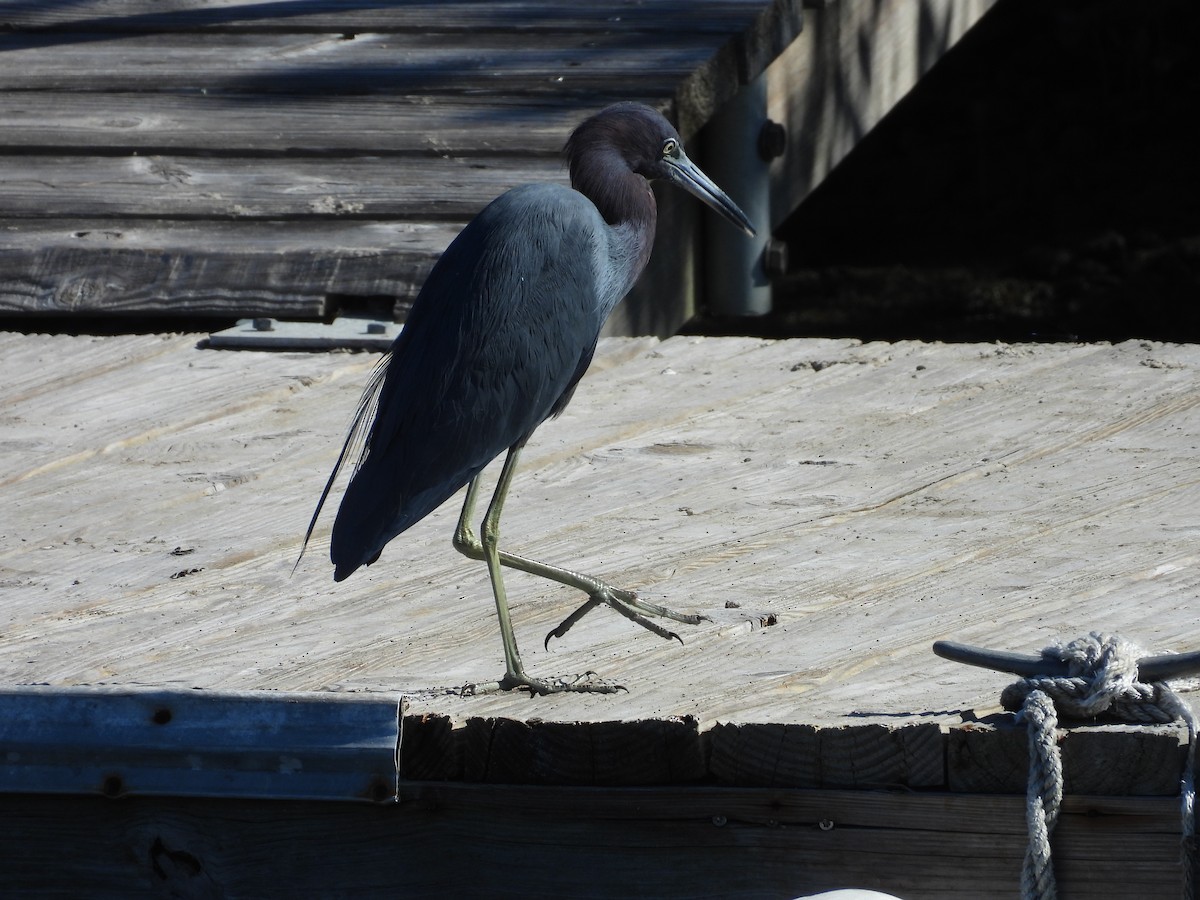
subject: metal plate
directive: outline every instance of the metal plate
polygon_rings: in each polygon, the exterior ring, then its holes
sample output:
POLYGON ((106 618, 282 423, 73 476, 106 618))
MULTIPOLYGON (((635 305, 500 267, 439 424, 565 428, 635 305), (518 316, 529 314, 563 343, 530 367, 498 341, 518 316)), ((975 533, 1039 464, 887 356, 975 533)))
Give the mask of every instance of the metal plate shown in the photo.
POLYGON ((320 350, 343 349, 387 351, 403 326, 386 320, 344 316, 334 319, 331 323, 288 321, 264 317, 239 320, 234 327, 209 335, 208 346, 215 349, 320 350))

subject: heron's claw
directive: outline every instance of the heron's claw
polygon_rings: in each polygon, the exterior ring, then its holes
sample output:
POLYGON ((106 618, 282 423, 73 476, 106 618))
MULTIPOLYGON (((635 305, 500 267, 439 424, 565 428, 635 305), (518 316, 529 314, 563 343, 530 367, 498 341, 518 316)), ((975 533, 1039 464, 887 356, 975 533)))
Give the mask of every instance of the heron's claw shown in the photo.
POLYGON ((508 673, 498 681, 465 684, 460 691, 460 696, 464 697, 504 690, 528 690, 532 696, 569 692, 610 694, 628 690, 624 685, 600 677, 596 672, 590 670, 580 674, 537 678, 529 676, 522 672, 515 674, 508 673))
POLYGON ((593 609, 602 604, 609 606, 622 615, 644 628, 665 639, 673 639, 683 643, 682 638, 676 633, 650 620, 647 616, 656 616, 687 624, 697 624, 707 620, 707 616, 679 613, 666 607, 643 600, 634 592, 602 584, 600 589, 590 594, 589 599, 546 635, 544 647, 548 648, 550 638, 561 638, 584 616, 593 609))
POLYGON ((557 676, 546 679, 535 678, 522 674, 518 676, 507 675, 500 681, 500 688, 505 690, 520 689, 528 689, 531 696, 546 695, 554 693, 571 692, 611 694, 620 691, 627 691, 624 685, 601 678, 592 670, 577 675, 557 676))

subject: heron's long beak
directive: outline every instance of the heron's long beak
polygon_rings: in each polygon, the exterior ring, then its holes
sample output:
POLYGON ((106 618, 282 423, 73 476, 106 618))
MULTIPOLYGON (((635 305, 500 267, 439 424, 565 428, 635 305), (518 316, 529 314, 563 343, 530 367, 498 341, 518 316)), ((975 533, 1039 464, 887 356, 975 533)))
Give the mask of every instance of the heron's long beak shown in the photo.
POLYGON ((665 158, 669 179, 695 196, 730 222, 740 228, 750 237, 754 237, 756 232, 749 219, 735 203, 680 150, 678 156, 665 158))

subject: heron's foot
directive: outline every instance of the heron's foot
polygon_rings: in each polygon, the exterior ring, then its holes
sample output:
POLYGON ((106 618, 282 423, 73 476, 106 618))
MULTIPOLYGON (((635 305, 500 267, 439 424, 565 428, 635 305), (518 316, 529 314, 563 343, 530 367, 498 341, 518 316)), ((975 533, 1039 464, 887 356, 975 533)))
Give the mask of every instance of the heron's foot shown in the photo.
POLYGON ((617 588, 599 581, 598 588, 590 593, 588 600, 547 634, 543 645, 547 648, 551 638, 561 638, 586 614, 601 604, 606 605, 642 627, 665 639, 673 639, 684 643, 678 634, 650 620, 647 616, 666 618, 680 623, 694 625, 707 620, 706 616, 679 613, 664 606, 640 599, 636 591, 617 588))
POLYGON ((528 690, 532 696, 569 692, 610 694, 628 690, 624 685, 600 677, 593 671, 588 671, 581 674, 535 678, 527 675, 523 672, 506 674, 499 682, 472 684, 464 686, 461 692, 463 696, 470 696, 491 691, 504 690, 528 690))

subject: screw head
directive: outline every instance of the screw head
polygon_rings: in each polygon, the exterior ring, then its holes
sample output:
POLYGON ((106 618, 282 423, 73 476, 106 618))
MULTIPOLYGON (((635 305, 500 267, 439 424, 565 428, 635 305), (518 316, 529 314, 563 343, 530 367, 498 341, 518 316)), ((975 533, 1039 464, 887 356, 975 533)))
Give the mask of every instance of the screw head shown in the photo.
POLYGON ((763 250, 763 268, 765 275, 769 278, 778 278, 787 274, 788 268, 788 247, 785 242, 775 238, 769 238, 763 250))

